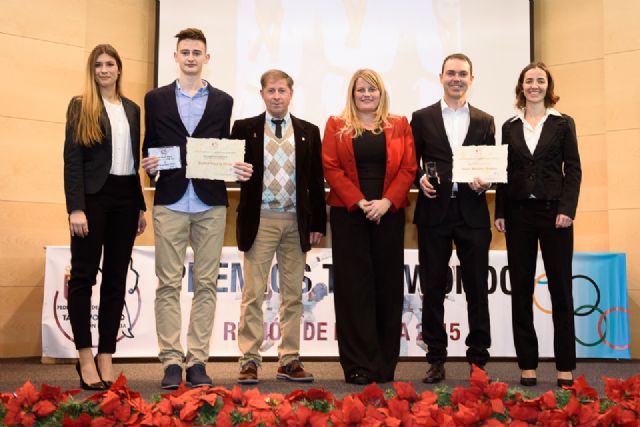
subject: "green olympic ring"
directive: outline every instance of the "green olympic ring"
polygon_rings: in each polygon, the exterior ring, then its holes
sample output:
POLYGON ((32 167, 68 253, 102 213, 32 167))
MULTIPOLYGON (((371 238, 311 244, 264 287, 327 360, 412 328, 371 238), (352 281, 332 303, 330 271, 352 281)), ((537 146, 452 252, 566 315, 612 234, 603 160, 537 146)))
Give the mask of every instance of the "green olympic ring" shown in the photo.
MULTIPOLYGON (((605 326, 605 330, 600 339, 592 343, 586 343, 580 340, 576 334, 575 340, 580 344, 586 347, 594 347, 598 345, 604 341, 606 337, 606 335, 608 328, 608 322, 606 317, 600 317, 604 320, 605 326)), ((581 305, 575 309, 575 313, 583 309, 588 309, 586 308, 592 309, 588 312, 593 314, 593 311, 598 311, 602 316, 605 313, 599 307, 592 305, 581 305)))

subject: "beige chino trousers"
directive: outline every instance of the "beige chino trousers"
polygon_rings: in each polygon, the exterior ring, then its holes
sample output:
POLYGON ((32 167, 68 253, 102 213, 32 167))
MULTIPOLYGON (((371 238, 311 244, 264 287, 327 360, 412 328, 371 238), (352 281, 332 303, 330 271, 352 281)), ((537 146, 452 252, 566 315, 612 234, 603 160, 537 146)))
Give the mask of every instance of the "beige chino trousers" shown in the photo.
POLYGON ((301 299, 306 255, 301 248, 296 213, 283 213, 261 210, 259 230, 251 249, 244 254, 244 273, 245 277, 242 297, 238 344, 242 355, 239 362, 243 364, 250 360, 260 364, 262 359, 259 350, 263 340, 263 316, 262 305, 274 254, 278 265, 279 277, 278 282, 281 300, 280 311, 280 322, 281 340, 278 348, 279 364, 284 365, 299 357, 300 341, 300 329, 303 307, 301 299))
POLYGON ((198 213, 184 213, 171 210, 163 206, 154 206, 153 211, 156 271, 158 286, 156 290, 155 307, 156 326, 159 349, 159 358, 165 368, 171 364, 183 365, 183 360, 187 368, 195 364, 205 364, 209 356, 209 345, 213 324, 216 305, 216 290, 226 219, 226 206, 216 206, 206 211, 198 213), (180 340, 181 330, 181 316, 180 299, 186 250, 189 242, 194 252, 193 275, 193 294, 187 338, 187 352, 185 356, 180 340))

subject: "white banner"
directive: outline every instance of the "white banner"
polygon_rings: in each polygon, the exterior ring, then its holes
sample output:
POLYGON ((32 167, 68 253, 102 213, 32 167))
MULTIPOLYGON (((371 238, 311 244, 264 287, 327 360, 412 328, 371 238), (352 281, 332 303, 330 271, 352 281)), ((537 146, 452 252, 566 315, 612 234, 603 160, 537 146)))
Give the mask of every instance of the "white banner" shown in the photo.
MULTIPOLYGON (((154 309, 155 290, 157 281, 154 270, 154 247, 135 247, 128 275, 126 297, 118 340, 116 357, 155 357, 158 352, 155 328, 154 309)), ((301 323, 301 356, 338 356, 335 328, 331 248, 311 249, 307 257, 307 265, 303 287, 304 318, 301 323)), ((70 267, 70 252, 67 246, 47 246, 46 251, 46 263, 42 325, 43 356, 55 358, 72 358, 76 356, 67 309, 67 283, 70 267)), ((241 291, 243 285, 242 254, 234 247, 224 247, 219 274, 215 325, 210 347, 210 356, 239 356, 237 337, 241 291)), ((505 251, 491 251, 488 283, 492 338, 491 356, 515 356, 512 339, 510 302, 506 255, 505 251)), ((403 316, 401 356, 423 356, 425 352, 420 339, 422 302, 419 287, 417 250, 405 250, 405 300, 403 316)), ((464 356, 466 351, 465 340, 468 330, 465 295, 462 288, 458 259, 454 253, 451 262, 450 291, 445 302, 445 327, 449 336, 449 356, 464 356)), ((265 340, 263 346, 263 356, 277 356, 277 343, 279 339, 279 289, 277 281, 277 266, 273 266, 264 302, 265 340)), ((551 315, 538 308, 535 312, 536 329, 540 338, 539 349, 541 357, 553 357, 551 315)), ((191 274, 192 253, 189 249, 185 265, 186 272, 181 296, 183 345, 186 349, 186 332, 192 295, 191 274)), ((92 301, 92 331, 97 345, 97 320, 99 293, 96 286, 92 301)), ((548 292, 544 290, 535 294, 537 307, 550 307, 548 292)), ((540 257, 537 272, 544 272, 540 257)))

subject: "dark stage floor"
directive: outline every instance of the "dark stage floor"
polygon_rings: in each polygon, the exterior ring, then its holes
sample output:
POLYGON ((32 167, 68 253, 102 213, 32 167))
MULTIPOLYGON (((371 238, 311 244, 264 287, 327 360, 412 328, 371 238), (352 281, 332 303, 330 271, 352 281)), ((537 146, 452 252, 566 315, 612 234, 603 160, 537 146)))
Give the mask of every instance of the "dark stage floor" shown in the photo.
MULTIPOLYGON (((78 377, 72 364, 42 365, 39 358, 0 359, 0 392, 13 392, 28 379, 39 387, 41 383, 58 386, 64 390, 78 387, 78 377)), ((257 387, 263 392, 287 393, 298 388, 323 388, 333 393, 340 398, 347 394, 360 391, 362 387, 346 384, 339 364, 336 360, 322 361, 314 361, 305 362, 305 368, 315 374, 316 381, 311 384, 297 384, 275 379, 278 362, 266 361, 259 372, 260 382, 257 387)), ((162 375, 162 367, 156 360, 134 361, 117 362, 117 369, 123 371, 128 380, 128 384, 131 389, 141 392, 145 400, 150 400, 153 396, 164 392, 159 386, 162 375)), ((640 361, 589 360, 579 362, 575 375, 584 374, 588 382, 597 389, 600 395, 604 395, 602 376, 624 378, 640 373, 640 361)), ((208 362, 207 371, 216 385, 229 388, 233 386, 238 373, 238 363, 226 360, 208 362)), ((421 383, 427 366, 426 362, 412 360, 400 362, 396 372, 396 380, 412 382, 418 392, 433 387, 421 383)), ((506 382, 511 386, 521 388, 518 382, 520 373, 514 361, 509 360, 491 361, 486 367, 491 379, 506 382)), ((443 384, 451 388, 468 384, 469 366, 465 361, 457 360, 446 363, 447 379, 443 384)), ((526 389, 538 394, 556 387, 555 382, 555 367, 553 362, 545 361, 540 364, 538 371, 538 386, 526 389)), ((382 389, 390 388, 392 384, 381 384, 382 389)))

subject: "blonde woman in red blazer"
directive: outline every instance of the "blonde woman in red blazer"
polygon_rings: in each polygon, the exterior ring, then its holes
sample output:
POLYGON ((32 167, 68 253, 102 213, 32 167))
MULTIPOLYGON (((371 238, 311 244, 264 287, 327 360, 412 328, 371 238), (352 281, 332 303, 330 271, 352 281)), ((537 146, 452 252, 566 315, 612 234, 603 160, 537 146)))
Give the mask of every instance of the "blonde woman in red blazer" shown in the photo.
POLYGON ((331 207, 330 216, 332 240, 334 298, 337 336, 341 363, 347 382, 357 384, 392 381, 399 354, 403 300, 404 248, 404 208, 409 205, 407 194, 415 176, 416 168, 412 131, 406 118, 388 114, 389 100, 381 78, 374 70, 364 69, 355 72, 349 84, 346 107, 340 116, 328 118, 321 147, 325 178, 331 188, 327 202, 331 207))

